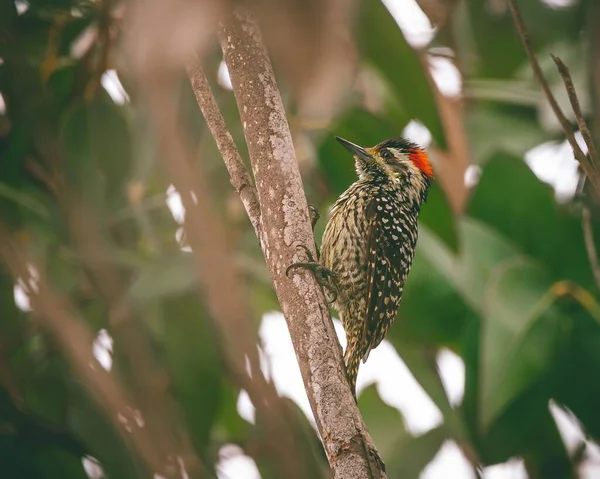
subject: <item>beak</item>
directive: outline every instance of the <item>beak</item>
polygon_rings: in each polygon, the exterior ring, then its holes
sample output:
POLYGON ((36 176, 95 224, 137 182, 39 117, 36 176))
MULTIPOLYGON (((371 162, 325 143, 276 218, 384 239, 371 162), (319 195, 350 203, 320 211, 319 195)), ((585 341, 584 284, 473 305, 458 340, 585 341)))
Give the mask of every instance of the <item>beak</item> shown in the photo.
POLYGON ((354 155, 363 160, 372 160, 372 156, 363 148, 357 145, 342 138, 336 136, 335 139, 343 146, 347 149, 354 155))

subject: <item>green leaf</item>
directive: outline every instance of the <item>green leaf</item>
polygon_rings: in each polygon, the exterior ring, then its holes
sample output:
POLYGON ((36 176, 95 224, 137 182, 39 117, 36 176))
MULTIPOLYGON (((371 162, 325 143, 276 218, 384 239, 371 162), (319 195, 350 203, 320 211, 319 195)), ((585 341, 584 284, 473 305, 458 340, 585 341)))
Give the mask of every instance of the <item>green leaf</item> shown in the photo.
POLYGON ((379 396, 375 385, 371 385, 363 390, 358 399, 359 406, 366 424, 368 430, 378 448, 384 463, 388 463, 401 448, 403 443, 410 438, 410 434, 406 431, 403 418, 400 412, 395 408, 390 406, 383 402, 379 396))
POLYGON ((82 463, 82 458, 76 456, 56 447, 45 447, 38 450, 31 458, 34 467, 38 472, 40 477, 59 477, 71 479, 89 479, 82 463))
POLYGON ((428 229, 421 228, 418 248, 424 259, 444 277, 455 289, 472 309, 477 312, 481 311, 484 297, 485 286, 494 267, 503 260, 519 255, 518 250, 495 232, 482 223, 469 218, 465 218, 458 222, 459 235, 461 247, 460 255, 454 256, 444 244, 430 233, 428 229))
MULTIPOLYGON (((551 187, 539 180, 527 165, 519 158, 507 154, 497 153, 486 163, 479 182, 470 200, 467 213, 472 217, 484 222, 499 232, 504 238, 508 238, 517 245, 521 251, 545 265, 557 280, 569 279, 588 289, 595 288, 584 243, 580 219, 564 206, 557 204, 551 187)), ((600 223, 594 220, 593 225, 595 238, 600 238, 600 223)))
MULTIPOLYGON (((275 410, 271 408, 256 411, 256 425, 253 438, 268 445, 273 439, 273 417, 265 417, 277 411, 279 424, 285 424, 286 430, 283 434, 289 435, 288 439, 284 439, 288 444, 292 444, 294 454, 285 459, 285 467, 289 467, 289 461, 293 461, 292 466, 296 472, 298 477, 315 478, 329 478, 331 473, 321 441, 304 413, 295 402, 288 398, 280 397, 281 404, 275 410)), ((255 448, 254 457, 262 477, 266 479, 282 477, 282 469, 281 458, 274 455, 272 447, 255 448)))
POLYGON ((396 340, 414 342, 418 344, 447 346, 453 349, 459 345, 463 329, 470 322, 479 320, 468 306, 451 281, 438 270, 435 265, 431 264, 422 251, 423 245, 419 245, 411 270, 406 282, 398 319, 388 334, 394 345, 396 340))
POLYGON ((435 100, 429 81, 423 70, 423 65, 416 53, 406 41, 399 27, 389 12, 381 1, 375 0, 362 2, 363 9, 359 18, 358 32, 359 42, 364 59, 376 69, 388 83, 402 109, 406 111, 411 117, 419 120, 428 128, 436 142, 443 149, 446 145, 443 127, 439 117, 435 100))
POLYGON ((486 431, 498 415, 515 397, 539 378, 541 374, 547 370, 556 351, 557 340, 561 332, 561 318, 555 310, 549 310, 554 299, 550 289, 552 284, 547 275, 540 267, 524 259, 513 259, 498 265, 486 287, 486 296, 481 334, 480 369, 480 401, 479 410, 481 427, 486 431))
POLYGON ((149 471, 145 471, 132 447, 126 438, 124 430, 116 430, 113 421, 108 419, 103 411, 96 402, 98 398, 92 398, 89 393, 81 388, 81 384, 73 382, 68 413, 66 421, 70 429, 91 450, 91 455, 99 461, 107 476, 113 479, 120 479, 143 478, 148 477, 149 471))
POLYGON ((426 204, 423 205, 419 216, 419 223, 428 227, 430 231, 438 236, 454 253, 458 252, 459 244, 458 235, 455 217, 450 205, 447 197, 444 191, 440 186, 438 182, 433 182, 430 188, 426 204))
POLYGON ((423 470, 434 458, 444 443, 450 436, 446 427, 443 425, 429 431, 423 435, 409 439, 403 446, 386 464, 386 469, 389 477, 412 479, 419 479, 423 470))
POLYGON ((222 442, 232 441, 235 443, 244 441, 252 427, 246 420, 241 417, 237 411, 237 404, 239 395, 239 391, 230 383, 224 382, 222 388, 218 416, 213 427, 212 435, 215 440, 222 442))
MULTIPOLYGON (((486 0, 472 0, 467 3, 470 32, 478 54, 477 61, 478 71, 481 76, 496 78, 507 78, 513 75, 518 68, 527 61, 525 51, 518 36, 510 10, 505 3, 491 4, 486 0)), ((543 47, 555 42, 569 38, 575 40, 580 33, 581 25, 581 16, 584 11, 584 2, 577 2, 575 7, 564 9, 555 9, 541 1, 520 1, 518 5, 534 49, 539 50, 543 47)))
POLYGON ((451 407, 440 377, 436 361, 436 349, 413 344, 406 342, 395 340, 394 344, 400 356, 415 378, 440 410, 444 413, 450 411, 451 407))
POLYGON ((82 101, 75 104, 64 113, 60 130, 59 143, 63 158, 68 187, 98 207, 107 204, 112 210, 123 207, 126 202, 124 182, 128 179, 132 157, 132 143, 129 122, 124 118, 123 109, 114 104, 106 92, 102 89, 89 104, 82 101))
POLYGON ((200 302, 194 293, 188 293, 163 301, 164 321, 164 339, 165 359, 172 382, 175 396, 181 406, 188 429, 192 435, 192 441, 201 455, 208 445, 212 428, 218 415, 222 389, 223 371, 217 340, 200 302))
POLYGON ((55 356, 46 359, 37 363, 34 370, 31 375, 22 386, 25 403, 29 409, 49 421, 55 424, 61 423, 66 412, 67 404, 67 391, 65 386, 66 378, 66 367, 63 360, 55 356))
POLYGON ((132 284, 129 291, 130 296, 137 302, 142 304, 160 301, 166 298, 184 293, 192 288, 196 280, 195 273, 191 258, 191 253, 182 253, 174 255, 165 255, 147 260, 137 269, 138 273, 137 277, 132 284))
POLYGON ((432 347, 419 344, 410 343, 406 341, 390 338, 397 349, 398 353, 417 381, 440 410, 444 418, 444 423, 446 430, 450 432, 454 438, 465 440, 469 440, 467 427, 461 415, 458 410, 452 407, 441 379, 436 359, 438 349, 432 347))
POLYGON ((600 415, 598 414, 597 399, 600 395, 600 328, 597 322, 586 312, 578 304, 568 310, 571 312, 571 330, 569 335, 565 334, 568 338, 568 342, 562 353, 556 360, 556 367, 552 376, 552 396, 574 413, 583 426, 585 430, 596 442, 600 441, 600 415))
POLYGON ((483 165, 494 153, 503 152, 522 157, 528 150, 542 143, 551 139, 542 129, 537 118, 537 112, 530 108, 497 108, 482 103, 473 108, 467 109, 466 126, 472 154, 473 162, 483 165))
POLYGON ((543 384, 534 383, 527 393, 522 395, 509 406, 494 423, 489 431, 477 440, 479 461, 486 466, 508 461, 516 456, 524 457, 529 477, 543 478, 547 477, 568 478, 575 477, 567 472, 571 468, 569 459, 555 422, 549 410, 549 403, 548 390, 543 384))
POLYGON ((29 210, 44 219, 49 219, 50 215, 47 206, 38 200, 36 196, 28 194, 21 190, 15 188, 8 184, 0 182, 0 196, 8 200, 21 207, 29 210))

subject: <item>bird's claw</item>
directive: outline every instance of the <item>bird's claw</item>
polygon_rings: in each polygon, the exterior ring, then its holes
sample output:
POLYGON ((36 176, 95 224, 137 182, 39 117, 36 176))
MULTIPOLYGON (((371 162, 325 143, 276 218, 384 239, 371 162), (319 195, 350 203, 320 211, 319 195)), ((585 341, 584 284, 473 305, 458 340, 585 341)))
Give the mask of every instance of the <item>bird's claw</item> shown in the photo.
POLYGON ((308 205, 309 215, 311 225, 313 232, 317 223, 320 218, 320 213, 316 206, 311 204, 308 205))
POLYGON ((296 247, 303 250, 307 258, 307 262, 297 262, 290 265, 286 268, 285 274, 289 279, 289 274, 292 269, 297 268, 303 268, 308 269, 314 272, 315 266, 319 264, 316 263, 312 254, 308 247, 303 244, 297 244, 296 247))
POLYGON ((304 245, 301 244, 296 247, 304 250, 308 261, 304 262, 297 262, 290 265, 286 268, 286 276, 289 278, 290 271, 295 268, 301 268, 306 269, 312 272, 319 285, 324 289, 326 302, 330 304, 334 303, 337 299, 338 295, 337 280, 337 276, 334 272, 315 261, 311 251, 304 245), (331 297, 329 299, 326 291, 330 293, 331 297))

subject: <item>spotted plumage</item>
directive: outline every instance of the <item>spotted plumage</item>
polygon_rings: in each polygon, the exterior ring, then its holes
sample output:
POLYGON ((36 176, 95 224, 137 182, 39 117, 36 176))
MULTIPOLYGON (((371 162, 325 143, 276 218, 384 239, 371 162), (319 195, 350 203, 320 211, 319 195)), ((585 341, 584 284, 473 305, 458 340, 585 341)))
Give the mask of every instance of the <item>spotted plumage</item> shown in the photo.
POLYGON ((402 297, 404 284, 413 260, 418 235, 417 220, 421 206, 425 202, 433 173, 424 150, 405 139, 386 140, 372 148, 365 149, 339 138, 340 142, 354 154, 355 164, 359 179, 340 196, 330 212, 321 247, 321 264, 335 274, 337 294, 334 306, 339 313, 346 335, 347 343, 344 357, 348 379, 354 392, 360 360, 366 361, 371 350, 380 344, 394 320, 402 297))

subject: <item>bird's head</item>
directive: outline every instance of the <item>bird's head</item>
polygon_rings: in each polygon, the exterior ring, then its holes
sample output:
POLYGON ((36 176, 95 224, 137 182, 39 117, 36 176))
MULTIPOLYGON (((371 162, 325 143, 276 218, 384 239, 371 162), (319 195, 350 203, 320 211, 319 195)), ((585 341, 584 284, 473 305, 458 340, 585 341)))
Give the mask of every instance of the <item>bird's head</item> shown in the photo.
POLYGON ((335 138, 339 142, 354 155, 356 168, 359 177, 376 182, 396 182, 409 192, 414 191, 417 199, 421 202, 425 200, 430 183, 434 176, 432 167, 425 150, 414 143, 402 138, 386 140, 370 148, 363 148, 340 137, 335 138))

